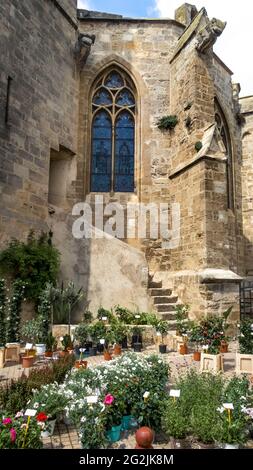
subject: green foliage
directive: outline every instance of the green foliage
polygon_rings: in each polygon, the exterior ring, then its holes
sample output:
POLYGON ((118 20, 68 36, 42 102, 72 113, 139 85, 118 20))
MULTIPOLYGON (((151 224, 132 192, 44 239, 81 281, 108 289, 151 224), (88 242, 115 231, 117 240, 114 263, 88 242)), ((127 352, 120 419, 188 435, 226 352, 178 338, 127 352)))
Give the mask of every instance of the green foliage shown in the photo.
POLYGON ((199 141, 195 143, 195 149, 197 152, 200 151, 203 146, 202 142, 200 141, 199 141))
POLYGON ((39 316, 38 317, 28 320, 22 325, 21 332, 21 336, 23 340, 31 342, 34 344, 39 344, 45 342, 46 340, 44 333, 43 324, 43 317, 39 316))
POLYGON ((25 286, 24 282, 20 280, 15 280, 12 285, 11 296, 8 302, 7 314, 6 333, 6 342, 19 342, 20 338, 20 328, 21 314, 22 302, 24 298, 25 286))
POLYGON ((169 115, 161 117, 156 124, 159 129, 163 130, 174 129, 175 127, 178 123, 178 119, 176 115, 169 115))
POLYGON ((27 429, 27 421, 28 417, 22 414, 18 417, 8 417, 4 416, 5 420, 0 415, 0 449, 37 449, 42 448, 41 429, 37 422, 35 417, 30 418, 29 426, 27 429), (10 421, 6 424, 6 418, 10 421))
POLYGON ((41 318, 42 326, 42 342, 46 342, 47 337, 48 335, 50 323, 51 322, 52 306, 49 295, 49 291, 48 291, 50 288, 48 284, 45 289, 46 290, 43 290, 39 298, 38 313, 39 317, 41 318))
POLYGON ((156 325, 155 328, 156 328, 156 332, 161 334, 162 340, 162 344, 163 342, 164 336, 166 336, 169 330, 169 325, 167 321, 160 320, 156 325))
POLYGON ((120 344, 127 335, 128 330, 125 324, 122 322, 116 319, 114 319, 111 324, 110 328, 111 336, 111 342, 114 343, 120 344))
POLYGON ((227 321, 228 316, 226 311, 224 316, 220 316, 212 315, 200 321, 200 326, 202 333, 203 340, 203 344, 208 345, 208 352, 211 354, 218 354, 220 349, 221 342, 229 340, 225 334, 225 332, 228 326, 227 321))
POLYGON ((249 384, 245 378, 233 378, 227 383, 221 375, 217 375, 210 373, 204 373, 200 374, 196 371, 192 370, 179 379, 175 387, 181 391, 180 397, 174 401, 173 398, 169 398, 166 405, 162 424, 164 429, 168 434, 177 438, 183 438, 187 436, 192 436, 205 443, 217 442, 238 443, 244 441, 247 431, 247 418, 242 410, 242 404, 245 403, 249 396, 249 384), (228 422, 228 414, 221 404, 231 402, 234 406, 231 423, 228 422), (240 395, 244 392, 244 398, 240 395))
POLYGON ((106 317, 108 322, 112 322, 111 321, 113 318, 113 312, 111 310, 105 309, 102 307, 101 306, 98 310, 97 315, 98 320, 102 320, 103 316, 104 318, 106 317))
POLYGON ((57 346, 57 341, 56 337, 53 336, 52 332, 49 332, 46 339, 46 351, 48 352, 52 352, 56 350, 57 346))
POLYGON ((120 320, 126 324, 132 324, 134 318, 134 314, 128 309, 117 305, 114 309, 114 311, 116 315, 120 320))
POLYGON ((5 287, 5 283, 4 279, 0 279, 0 347, 5 345, 6 339, 6 321, 5 316, 6 300, 5 287))
POLYGON ((73 366, 75 360, 74 355, 70 355, 53 362, 53 364, 31 370, 28 377, 26 375, 22 375, 18 380, 12 381, 8 384, 5 384, 0 387, 0 411, 7 413, 14 414, 19 411, 26 409, 28 402, 33 396, 33 390, 40 389, 43 385, 55 382, 62 383, 66 375, 73 366))
POLYGON ((99 320, 97 321, 89 326, 89 334, 91 338, 91 339, 94 343, 98 343, 100 339, 105 339, 106 329, 104 322, 99 320))
POLYGON ((12 240, 9 244, 7 248, 0 253, 0 269, 2 274, 10 276, 15 280, 19 280, 26 286, 25 293, 26 298, 37 302, 38 298, 48 282, 55 284, 59 268, 60 255, 57 249, 52 246, 50 236, 43 233, 37 240, 34 236, 33 232, 31 232, 26 242, 21 242, 17 240, 12 240))
POLYGON ((187 304, 183 304, 185 305, 179 305, 175 306, 175 309, 176 329, 179 335, 182 335, 187 333, 189 328, 189 323, 188 316, 190 308, 191 307, 187 304))
POLYGON ((100 403, 94 405, 91 407, 87 406, 85 412, 85 416, 82 422, 79 430, 81 437, 82 449, 102 449, 107 447, 108 442, 106 438, 105 431, 105 423, 106 419, 104 415, 101 414, 102 407, 100 403))
POLYGON ((81 288, 77 289, 71 280, 64 289, 63 282, 60 288, 58 287, 51 287, 51 291, 50 293, 52 301, 53 307, 53 320, 55 324, 71 324, 71 318, 74 311, 77 306, 84 296, 83 289, 81 288))
POLYGON ((243 354, 253 354, 253 320, 249 318, 245 318, 247 319, 242 320, 240 324, 240 330, 239 341, 240 353, 243 354))
POLYGON ((80 323, 75 329, 74 335, 74 339, 78 342, 79 346, 84 347, 84 346, 88 339, 89 335, 89 328, 87 324, 85 323, 80 323))
POLYGON ((72 343, 71 336, 69 334, 65 334, 62 339, 61 341, 64 352, 65 351, 69 350, 67 349, 72 349, 73 345, 72 343))
POLYGON ((83 323, 86 323, 87 324, 91 322, 92 320, 92 316, 93 318, 92 312, 88 311, 90 310, 85 310, 83 314, 83 323))

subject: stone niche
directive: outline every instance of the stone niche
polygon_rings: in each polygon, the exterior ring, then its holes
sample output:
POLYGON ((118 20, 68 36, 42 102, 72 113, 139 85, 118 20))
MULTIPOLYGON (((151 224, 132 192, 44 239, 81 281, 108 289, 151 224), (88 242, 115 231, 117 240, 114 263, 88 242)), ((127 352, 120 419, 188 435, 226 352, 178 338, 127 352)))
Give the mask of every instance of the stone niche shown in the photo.
POLYGON ((76 177, 76 159, 73 152, 66 148, 60 145, 59 151, 52 149, 50 151, 49 183, 48 188, 48 203, 58 207, 66 208, 68 196, 72 181, 75 181, 76 177))

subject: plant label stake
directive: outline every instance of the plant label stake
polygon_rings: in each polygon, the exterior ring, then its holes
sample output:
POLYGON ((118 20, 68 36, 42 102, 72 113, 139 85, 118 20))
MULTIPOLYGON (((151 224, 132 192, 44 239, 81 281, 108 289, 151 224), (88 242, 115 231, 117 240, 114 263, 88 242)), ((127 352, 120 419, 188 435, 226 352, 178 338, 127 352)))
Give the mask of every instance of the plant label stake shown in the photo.
POLYGON ((228 413, 228 420, 230 426, 231 423, 231 412, 234 408, 233 404, 231 403, 224 403, 223 406, 227 411, 228 413))
POLYGON ((26 437, 28 430, 30 422, 31 417, 36 415, 37 411, 32 409, 27 409, 25 413, 26 416, 28 416, 27 423, 25 430, 24 439, 23 441, 22 448, 24 448, 25 444, 26 437))
POLYGON ((175 404, 176 401, 176 398, 179 398, 180 396, 181 391, 178 389, 171 389, 170 392, 169 396, 170 394, 171 398, 172 396, 175 404))

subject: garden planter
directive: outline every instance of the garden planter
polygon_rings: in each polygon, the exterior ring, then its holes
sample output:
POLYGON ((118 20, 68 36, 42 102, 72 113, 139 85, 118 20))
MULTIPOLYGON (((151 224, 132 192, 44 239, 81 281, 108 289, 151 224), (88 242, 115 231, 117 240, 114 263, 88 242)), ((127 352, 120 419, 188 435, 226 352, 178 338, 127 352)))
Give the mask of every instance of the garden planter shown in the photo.
POLYGON ((134 352, 141 352, 142 348, 142 343, 134 343, 133 346, 134 352))
POLYGON ((137 443, 135 447, 135 448, 140 449, 148 449, 153 448, 152 444, 154 439, 154 432, 148 427, 145 426, 138 429, 135 434, 136 442, 137 443))
POLYGON ((127 349, 128 347, 127 336, 125 336, 121 342, 120 344, 121 344, 122 349, 127 349))
POLYGON ((131 344, 133 348, 134 344, 139 344, 139 342, 142 346, 142 335, 132 335, 132 337, 131 344))
POLYGON ((109 441, 112 442, 116 442, 120 440, 121 428, 122 425, 120 424, 121 425, 114 426, 109 430, 107 431, 106 435, 109 441))
POLYGON ((48 358, 49 358, 53 356, 53 352, 51 351, 45 351, 44 356, 48 358))
POLYGON ((240 374, 243 373, 249 374, 253 374, 253 354, 241 354, 237 353, 236 356, 236 373, 240 374))
POLYGON ((193 357, 194 361, 199 362, 200 362, 201 358, 201 352, 197 351, 196 351, 193 353, 193 357))
POLYGON ((46 349, 46 345, 44 344, 35 344, 36 351, 37 355, 44 355, 46 349))
POLYGON ((188 353, 188 347, 185 343, 180 345, 180 349, 179 351, 181 355, 189 354, 188 353))
POLYGON ((167 345, 161 344, 159 346, 159 351, 161 354, 165 354, 167 351, 167 345))
POLYGON ((4 366, 5 353, 5 349, 4 347, 0 347, 0 368, 3 368, 4 366))
POLYGON ((104 360, 107 360, 108 361, 112 359, 112 355, 107 351, 104 351, 104 360))
POLYGON ((95 346, 96 347, 91 347, 89 350, 89 354, 90 356, 94 356, 97 355, 97 347, 95 346))
POLYGON ((99 353, 103 353, 104 351, 104 344, 98 343, 97 346, 97 350, 99 353))
POLYGON ((34 356, 23 356, 22 359, 22 364, 23 368, 29 368, 33 365, 34 361, 34 356))
POLYGON ((210 371, 217 372, 221 370, 223 370, 223 363, 221 354, 210 354, 202 353, 201 356, 200 370, 203 371, 210 371))
POLYGON ((114 351, 113 349, 114 355, 121 355, 122 351, 122 347, 118 344, 117 343, 114 347, 114 351))
POLYGON ((131 429, 131 423, 133 419, 133 416, 131 415, 126 415, 122 417, 122 430, 127 430, 131 429))
POLYGON ((79 368, 77 369, 81 368, 86 369, 88 364, 88 362, 84 360, 77 360, 79 361, 75 361, 75 368, 79 368))
POLYGON ((219 349, 220 353, 227 353, 228 351, 228 343, 225 342, 221 342, 220 348, 219 349))
POLYGON ((53 435, 55 427, 56 421, 56 419, 52 420, 49 420, 47 423, 47 428, 49 428, 45 431, 42 431, 41 433, 41 437, 44 438, 51 437, 53 435))

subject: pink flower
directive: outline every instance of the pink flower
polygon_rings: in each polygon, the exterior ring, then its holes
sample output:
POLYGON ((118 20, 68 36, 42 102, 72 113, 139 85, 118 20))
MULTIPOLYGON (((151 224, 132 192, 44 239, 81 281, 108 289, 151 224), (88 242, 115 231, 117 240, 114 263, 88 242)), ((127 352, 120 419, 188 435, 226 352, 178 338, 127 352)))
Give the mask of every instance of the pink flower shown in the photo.
POLYGON ((15 418, 18 418, 23 416, 23 413, 21 412, 17 412, 15 416, 15 418))
POLYGON ((107 394, 105 397, 104 402, 104 404, 109 405, 111 405, 113 403, 114 399, 114 398, 111 394, 107 394))
POLYGON ((10 418, 5 418, 2 420, 2 424, 4 425, 11 424, 12 423, 12 419, 10 418))
POLYGON ((10 429, 10 434, 11 442, 15 442, 17 433, 16 434, 16 430, 13 428, 10 429))

